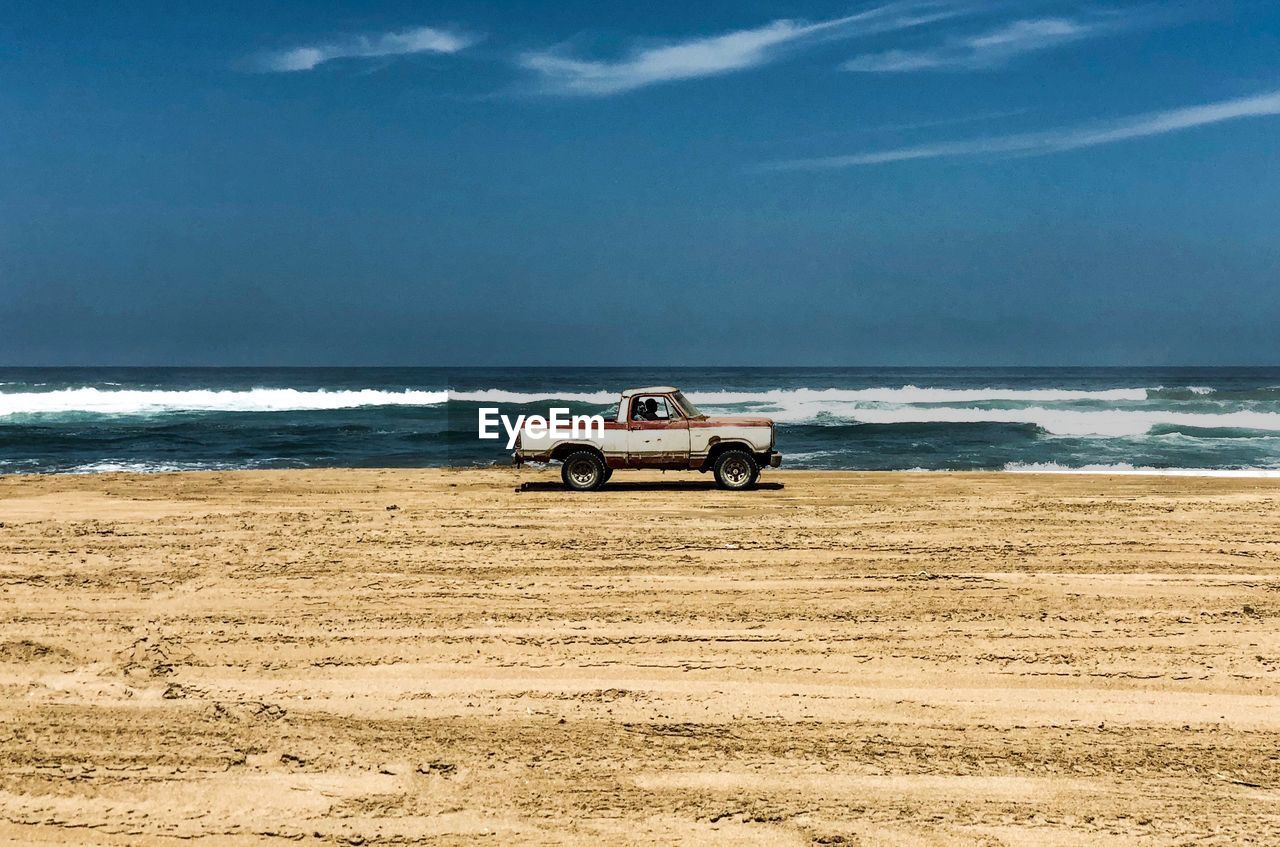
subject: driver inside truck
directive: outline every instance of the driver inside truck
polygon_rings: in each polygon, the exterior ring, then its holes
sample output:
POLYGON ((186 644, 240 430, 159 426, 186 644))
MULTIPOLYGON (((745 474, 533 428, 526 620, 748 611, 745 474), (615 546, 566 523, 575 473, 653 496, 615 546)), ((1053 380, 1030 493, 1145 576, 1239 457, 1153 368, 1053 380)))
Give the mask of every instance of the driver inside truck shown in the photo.
POLYGON ((653 398, 648 398, 638 403, 637 402, 635 419, 645 421, 654 421, 658 420, 657 407, 657 401, 653 398))

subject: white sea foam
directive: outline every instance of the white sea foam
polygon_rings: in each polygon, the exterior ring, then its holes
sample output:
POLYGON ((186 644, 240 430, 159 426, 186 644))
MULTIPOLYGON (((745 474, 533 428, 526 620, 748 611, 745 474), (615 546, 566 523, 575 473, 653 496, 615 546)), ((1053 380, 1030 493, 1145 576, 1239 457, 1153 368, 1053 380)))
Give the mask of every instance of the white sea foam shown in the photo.
POLYGON ((1112 464, 1092 464, 1075 467, 1061 465, 1055 462, 1044 463, 1008 463, 1003 470, 1014 473, 1071 474, 1151 475, 1164 476, 1232 477, 1261 478, 1280 478, 1280 469, 1262 468, 1217 469, 1203 468, 1161 468, 1138 466, 1126 463, 1112 464))
MULTIPOLYGON (((995 423, 1032 424, 1050 434, 1073 436, 1108 436, 1112 437, 1145 435, 1153 426, 1180 426, 1200 428, 1234 428, 1273 431, 1280 431, 1280 413, 1269 412, 1241 411, 1214 414, 1152 410, 1109 410, 1087 411, 1056 409, 1033 406, 1015 409, 948 408, 859 408, 848 413, 849 420, 860 423, 892 424, 901 423, 995 423)), ((787 420, 779 414, 778 420, 787 420)))
MULTIPOLYGON (((685 391, 694 403, 714 407, 747 403, 789 407, 797 404, 866 403, 892 403, 896 404, 1001 401, 1044 402, 1101 401, 1143 401, 1148 399, 1148 388, 1122 388, 1091 391, 1070 389, 1016 389, 994 388, 952 389, 906 385, 899 387, 852 389, 777 389, 754 391, 685 391)), ((450 398, 461 401, 530 404, 552 400, 587 403, 616 403, 619 395, 612 391, 578 392, 549 391, 541 392, 520 392, 491 389, 469 392, 451 392, 450 398)))
POLYGON ((42 392, 0 393, 0 417, 21 414, 91 413, 109 415, 135 415, 182 411, 256 412, 342 409, 369 406, 427 406, 447 402, 446 391, 321 390, 307 391, 290 388, 256 388, 248 390, 131 390, 105 391, 89 387, 42 392))
POLYGON ((497 389, 484 389, 479 391, 464 392, 450 391, 449 398, 455 401, 518 405, 528 405, 552 401, 572 402, 588 404, 618 404, 619 393, 608 391, 584 392, 565 392, 557 391, 535 392, 520 392, 497 389))
POLYGON ((160 473, 190 471, 207 471, 239 469, 248 466, 231 463, 169 462, 148 462, 138 461, 134 462, 105 460, 76 466, 66 472, 74 474, 118 473, 160 473))
MULTIPOLYGON (((1071 389, 935 388, 907 385, 895 388, 837 389, 788 389, 690 392, 691 400, 710 413, 743 412, 768 415, 781 423, 845 424, 984 423, 1032 424, 1051 434, 1078 436, 1129 436, 1146 434, 1154 425, 1280 431, 1280 413, 1244 410, 1217 413, 1134 408, 1063 408, 1057 405, 1090 400, 1095 403, 1134 403, 1147 399, 1149 388, 1122 388, 1093 391, 1071 389), (1018 407, 984 408, 989 403, 1032 404, 1018 407)), ((495 389, 452 393, 441 390, 307 390, 263 387, 246 390, 108 390, 86 387, 40 392, 0 392, 0 417, 28 414, 83 413, 109 415, 141 415, 174 412, 256 412, 328 410, 381 406, 435 406, 450 400, 515 405, 570 402, 607 406, 616 402, 617 394, 611 391, 577 392, 520 392, 495 389)))
MULTIPOLYGON (((1083 401, 1112 402, 1141 402, 1159 388, 1124 388, 1093 391, 1066 389, 941 389, 908 385, 897 388, 841 389, 780 389, 751 392, 712 391, 688 392, 691 400, 706 412, 753 412, 768 415, 781 423, 870 424, 923 423, 993 423, 1032 424, 1051 434, 1074 436, 1134 436, 1146 434, 1153 426, 1181 426, 1201 428, 1233 428, 1280 431, 1280 413, 1245 411, 1215 413, 1149 409, 1067 409, 1035 404, 1018 408, 991 408, 924 405, 998 402, 1065 403, 1083 401)), ((452 399, 463 401, 526 404, 553 401, 607 404, 617 401, 613 392, 519 392, 487 390, 451 394, 452 399)), ((1199 394, 1207 390, 1194 387, 1185 389, 1199 394)))

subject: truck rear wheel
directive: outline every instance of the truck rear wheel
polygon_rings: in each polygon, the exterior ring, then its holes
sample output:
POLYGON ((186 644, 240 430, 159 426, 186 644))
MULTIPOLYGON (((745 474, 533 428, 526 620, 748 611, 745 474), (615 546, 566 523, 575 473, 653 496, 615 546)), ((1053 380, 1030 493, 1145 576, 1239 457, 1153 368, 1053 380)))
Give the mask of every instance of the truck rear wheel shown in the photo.
POLYGON ((760 470, 759 465, 751 454, 744 450, 730 449, 719 455, 714 463, 713 469, 717 487, 727 490, 744 490, 755 484, 760 470))
POLYGON ((589 491, 598 489, 606 479, 606 466, 597 453, 589 450, 581 450, 570 454, 564 460, 562 468, 562 479, 566 488, 570 490, 589 491))

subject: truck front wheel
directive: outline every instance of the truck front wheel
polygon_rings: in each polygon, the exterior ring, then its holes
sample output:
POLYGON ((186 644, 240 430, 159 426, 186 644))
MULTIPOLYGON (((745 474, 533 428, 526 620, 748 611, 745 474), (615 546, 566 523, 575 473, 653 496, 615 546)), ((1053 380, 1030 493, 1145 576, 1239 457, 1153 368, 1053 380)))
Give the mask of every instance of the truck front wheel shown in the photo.
POLYGON ((746 450, 731 449, 720 454, 714 462, 713 469, 717 487, 727 490, 742 490, 751 487, 757 480, 760 468, 754 457, 746 450))
POLYGON ((582 450, 570 454, 564 460, 562 468, 562 479, 566 488, 570 490, 589 491, 598 489, 606 480, 606 465, 594 451, 582 450))

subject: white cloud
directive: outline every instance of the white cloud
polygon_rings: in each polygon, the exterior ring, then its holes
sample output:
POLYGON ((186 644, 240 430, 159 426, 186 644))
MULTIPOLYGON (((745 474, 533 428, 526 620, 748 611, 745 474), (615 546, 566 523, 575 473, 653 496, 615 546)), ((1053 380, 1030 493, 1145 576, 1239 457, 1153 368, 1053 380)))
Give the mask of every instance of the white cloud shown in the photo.
POLYGON ((1280 115, 1280 90, 1265 94, 1135 116, 1106 124, 954 142, 947 142, 838 156, 795 160, 765 165, 768 170, 813 170, 872 165, 914 160, 999 154, 1043 155, 1154 136, 1245 118, 1280 115))
POLYGON ((428 52, 446 54, 456 53, 476 42, 475 37, 429 27, 421 27, 401 32, 391 32, 373 36, 355 36, 329 43, 301 47, 267 54, 261 57, 261 67, 267 71, 288 72, 312 70, 322 63, 337 59, 354 58, 372 58, 428 52))
POLYGON ((600 96, 621 93, 653 84, 722 74, 758 66, 774 59, 785 48, 832 38, 844 38, 918 26, 963 14, 963 4, 940 2, 903 2, 884 5, 855 15, 813 23, 784 19, 760 27, 647 47, 635 47, 624 57, 613 61, 571 58, 556 50, 535 51, 519 56, 519 65, 540 75, 544 91, 561 94, 600 96))
POLYGON ((1016 21, 980 35, 951 39, 943 45, 931 49, 916 51, 896 50, 859 56, 840 66, 847 71, 870 73, 894 73, 933 69, 976 69, 1000 65, 1020 55, 1056 47, 1103 34, 1115 28, 1115 21, 1097 21, 1085 22, 1062 18, 1043 18, 1016 21))

